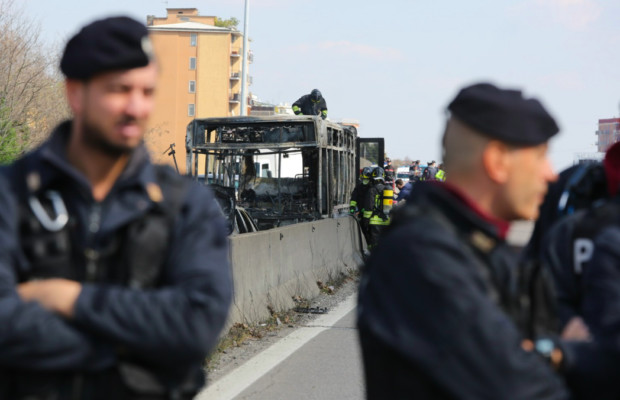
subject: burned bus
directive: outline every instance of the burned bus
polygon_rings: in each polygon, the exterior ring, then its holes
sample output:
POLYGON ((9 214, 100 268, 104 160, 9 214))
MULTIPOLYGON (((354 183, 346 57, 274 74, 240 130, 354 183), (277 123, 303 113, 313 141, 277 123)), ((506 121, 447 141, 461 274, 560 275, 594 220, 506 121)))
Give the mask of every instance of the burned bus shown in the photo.
MULTIPOLYGON (((356 183, 360 161, 356 156, 359 146, 356 129, 311 116, 278 115, 266 117, 235 117, 196 119, 188 125, 186 138, 187 160, 186 170, 189 175, 210 185, 223 202, 226 213, 238 232, 249 231, 247 217, 256 223, 258 230, 262 230, 334 216, 347 211, 350 195, 356 183)), ((383 155, 383 142, 377 154, 383 155)))

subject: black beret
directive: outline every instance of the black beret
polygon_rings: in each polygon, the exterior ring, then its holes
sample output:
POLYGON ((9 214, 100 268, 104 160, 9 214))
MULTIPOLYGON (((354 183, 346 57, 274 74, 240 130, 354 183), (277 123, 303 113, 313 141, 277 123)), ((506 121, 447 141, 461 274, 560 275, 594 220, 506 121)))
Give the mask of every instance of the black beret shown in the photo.
POLYGON ((500 89, 489 83, 480 83, 463 88, 448 106, 451 115, 472 128, 487 136, 509 144, 527 146, 532 146, 544 143, 559 131, 557 124, 551 115, 547 112, 539 101, 533 98, 526 99, 519 90, 500 89))
POLYGON ((96 21, 84 27, 68 41, 61 60, 60 69, 67 78, 83 80, 87 80, 100 73, 117 70, 129 69, 147 66, 153 57, 152 48, 145 25, 133 19, 121 16, 122 17, 112 17, 96 21))

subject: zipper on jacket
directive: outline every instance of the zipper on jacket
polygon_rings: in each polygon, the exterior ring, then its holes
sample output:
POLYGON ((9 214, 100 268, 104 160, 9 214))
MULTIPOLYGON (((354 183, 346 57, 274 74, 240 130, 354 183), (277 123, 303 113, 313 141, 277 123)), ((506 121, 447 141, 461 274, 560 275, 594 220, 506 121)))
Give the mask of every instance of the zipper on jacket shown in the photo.
POLYGON ((89 214, 87 230, 88 230, 87 237, 87 246, 84 251, 84 253, 86 260, 86 273, 85 282, 95 282, 97 278, 98 268, 98 264, 100 256, 99 252, 94 248, 95 238, 100 229, 101 225, 102 204, 98 202, 95 202, 92 207, 89 214))

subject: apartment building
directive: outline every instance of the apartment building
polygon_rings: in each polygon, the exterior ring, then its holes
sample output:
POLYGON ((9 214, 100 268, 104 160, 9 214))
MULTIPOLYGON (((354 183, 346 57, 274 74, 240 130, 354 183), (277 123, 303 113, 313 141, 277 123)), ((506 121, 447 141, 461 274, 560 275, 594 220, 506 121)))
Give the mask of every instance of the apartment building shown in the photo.
POLYGON ((166 17, 147 16, 147 24, 161 71, 156 98, 156 105, 145 140, 155 162, 173 163, 169 146, 173 144, 180 173, 185 173, 185 134, 188 123, 195 118, 219 117, 240 115, 241 73, 242 64, 243 38, 241 33, 234 29, 215 26, 216 16, 201 16, 196 8, 168 8, 166 17))
POLYGON ((597 143, 596 141, 598 152, 605 153, 609 147, 620 140, 620 118, 609 118, 605 119, 598 119, 598 129, 595 133, 597 136, 597 143))

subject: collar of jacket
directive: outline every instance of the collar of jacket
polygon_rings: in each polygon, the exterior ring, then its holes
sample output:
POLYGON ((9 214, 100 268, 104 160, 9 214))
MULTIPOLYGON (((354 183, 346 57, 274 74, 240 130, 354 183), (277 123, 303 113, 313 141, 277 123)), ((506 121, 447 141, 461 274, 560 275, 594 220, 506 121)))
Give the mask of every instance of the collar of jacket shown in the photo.
POLYGON ((482 210, 468 197, 457 188, 444 182, 418 182, 411 194, 411 202, 427 201, 441 209, 453 223, 461 225, 465 224, 481 231, 487 235, 503 240, 506 238, 510 224, 507 222, 489 215, 482 210))
MULTIPOLYGON (((52 168, 39 168, 40 178, 40 189, 42 190, 52 185, 54 181, 63 177, 68 177, 84 188, 89 193, 91 193, 91 187, 90 183, 84 175, 72 165, 69 162, 67 158, 67 146, 71 131, 72 120, 69 120, 62 123, 55 128, 50 137, 39 149, 40 155, 40 162, 52 168)), ((154 169, 150 161, 147 149, 143 143, 131 153, 131 155, 128 163, 115 184, 113 190, 130 186, 139 186, 146 192, 150 185, 157 182, 154 169)))

